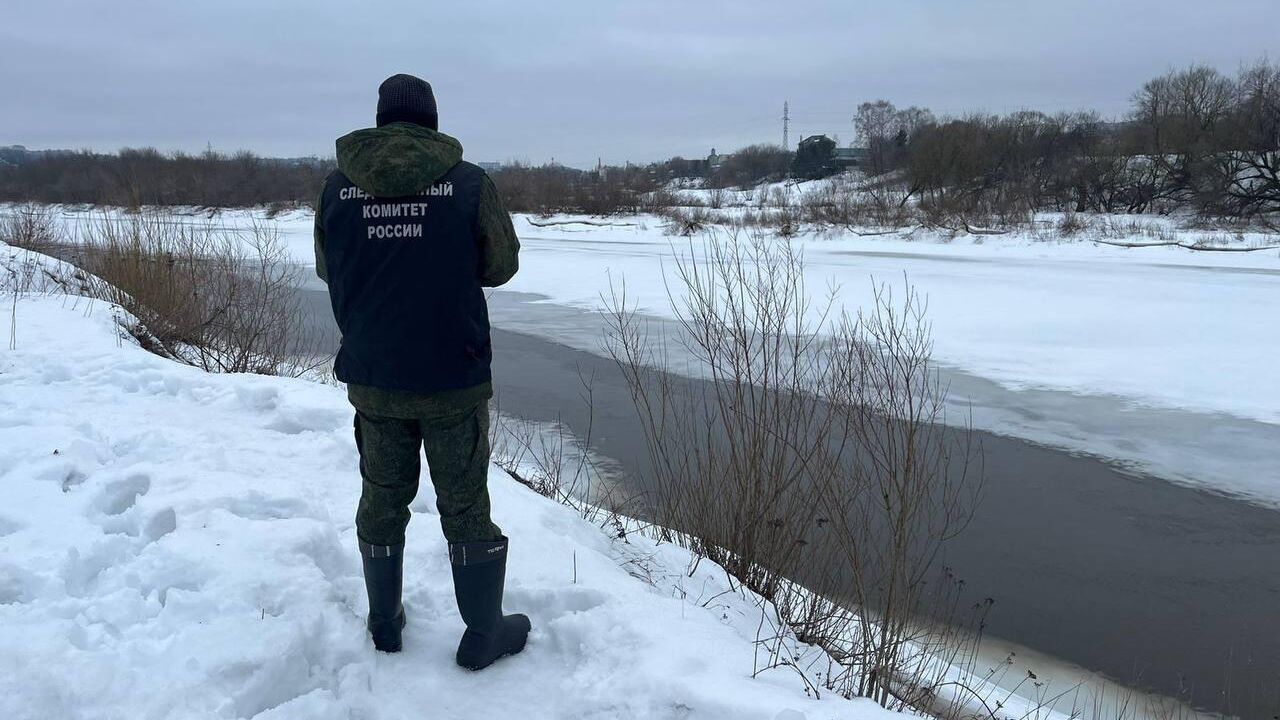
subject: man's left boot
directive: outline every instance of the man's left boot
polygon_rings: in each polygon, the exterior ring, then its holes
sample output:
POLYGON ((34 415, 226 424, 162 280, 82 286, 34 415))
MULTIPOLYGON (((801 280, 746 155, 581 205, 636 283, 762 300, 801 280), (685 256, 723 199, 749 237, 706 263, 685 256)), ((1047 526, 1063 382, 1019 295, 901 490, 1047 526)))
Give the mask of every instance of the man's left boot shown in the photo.
POLYGON ((485 668, 501 657, 518 653, 524 648, 531 627, 529 618, 522 614, 504 615, 502 610, 508 539, 502 536, 499 541, 487 542, 455 543, 449 547, 457 604, 466 628, 456 654, 456 661, 460 666, 474 671, 485 668))
POLYGON ((396 546, 382 546, 370 545, 361 541, 360 546, 365 581, 369 602, 369 613, 367 626, 377 650, 389 653, 399 652, 402 648, 402 631, 407 621, 401 601, 403 560, 403 544, 396 546))

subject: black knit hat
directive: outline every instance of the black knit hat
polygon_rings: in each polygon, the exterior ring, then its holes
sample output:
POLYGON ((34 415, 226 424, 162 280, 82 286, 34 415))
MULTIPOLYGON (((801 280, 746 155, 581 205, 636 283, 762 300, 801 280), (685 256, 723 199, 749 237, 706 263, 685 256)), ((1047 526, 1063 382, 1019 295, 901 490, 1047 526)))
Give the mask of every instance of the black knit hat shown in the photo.
POLYGON ((432 89, 429 83, 412 75, 396 74, 383 81, 379 87, 379 99, 377 107, 376 124, 380 127, 393 122, 410 122, 436 130, 438 126, 437 106, 432 89))

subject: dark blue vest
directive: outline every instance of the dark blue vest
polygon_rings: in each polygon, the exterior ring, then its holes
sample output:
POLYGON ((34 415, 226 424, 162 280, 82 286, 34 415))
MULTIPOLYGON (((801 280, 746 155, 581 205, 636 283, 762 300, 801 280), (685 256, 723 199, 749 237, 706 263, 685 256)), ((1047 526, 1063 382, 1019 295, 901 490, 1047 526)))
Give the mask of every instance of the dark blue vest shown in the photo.
POLYGON ((486 301, 478 279, 480 261, 477 228, 483 170, 463 161, 418 196, 374 199, 337 170, 329 176, 322 196, 320 216, 331 303, 343 339, 335 363, 335 375, 343 382, 405 392, 426 393, 470 387, 490 380, 491 347, 486 301))

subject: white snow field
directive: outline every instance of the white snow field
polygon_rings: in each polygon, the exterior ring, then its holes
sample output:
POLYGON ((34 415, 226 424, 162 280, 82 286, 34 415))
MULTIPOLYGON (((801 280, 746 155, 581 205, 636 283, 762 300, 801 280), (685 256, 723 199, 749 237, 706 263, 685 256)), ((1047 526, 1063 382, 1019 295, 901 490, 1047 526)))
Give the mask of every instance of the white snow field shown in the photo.
MULTIPOLYGON (((800 238, 809 290, 820 301, 833 281, 839 285, 841 303, 850 308, 869 307, 874 280, 901 290, 904 272, 927 300, 937 360, 1015 388, 1035 387, 1117 395, 1150 405, 1220 412, 1280 424, 1280 367, 1262 360, 1280 350, 1280 338, 1267 331, 1280 311, 1280 249, 1250 253, 1197 252, 1176 248, 1126 249, 1076 241, 1056 242, 971 236, 943 242, 936 238, 874 237, 834 234, 800 238)), ((545 295, 558 303, 597 308, 612 279, 626 281, 627 294, 651 315, 671 316, 663 270, 670 279, 674 254, 697 255, 701 240, 664 236, 653 218, 632 219, 636 226, 603 228, 575 225, 536 228, 521 216, 522 270, 504 289, 545 295)))
POLYGON ((3 301, 6 317, 0 335, 0 618, 0 718, 26 720, 62 718, 240 718, 325 720, 343 718, 758 718, 770 720, 889 717, 871 701, 809 696, 798 672, 817 673, 829 659, 814 647, 795 646, 803 671, 783 667, 752 677, 761 608, 751 597, 727 590, 723 573, 705 562, 690 576, 688 554, 670 545, 615 540, 568 508, 538 496, 496 469, 489 475, 495 517, 512 539, 506 607, 530 614, 534 629, 524 653, 476 674, 455 667, 452 654, 463 628, 454 605, 447 556, 426 477, 409 530, 404 596, 409 620, 403 654, 374 652, 363 629, 366 602, 352 523, 360 484, 349 409, 341 389, 303 380, 208 374, 151 355, 119 336, 113 307, 63 295, 46 294, 3 301))

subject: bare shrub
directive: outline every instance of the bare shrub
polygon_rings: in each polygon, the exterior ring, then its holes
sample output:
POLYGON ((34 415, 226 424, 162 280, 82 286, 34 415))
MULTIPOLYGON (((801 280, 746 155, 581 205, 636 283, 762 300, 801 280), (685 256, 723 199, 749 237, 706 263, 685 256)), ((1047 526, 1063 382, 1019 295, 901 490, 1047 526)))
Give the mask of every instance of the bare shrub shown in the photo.
POLYGON ((768 204, 773 207, 781 209, 791 208, 793 205, 791 188, 786 186, 773 186, 770 191, 768 204))
POLYGON ((682 199, 669 189, 665 188, 660 188, 642 196, 641 201, 641 209, 644 211, 657 213, 665 209, 678 206, 682 204, 682 199))
POLYGON ((1066 213, 1060 218, 1056 224, 1056 231, 1061 236, 1070 237, 1078 234, 1088 229, 1089 225, 1080 215, 1073 213, 1066 213))
POLYGON ((707 203, 698 195, 681 195, 677 204, 677 206, 692 208, 697 208, 706 207, 707 203))
POLYGON ((592 482, 598 474, 592 462, 589 450, 590 427, 585 438, 574 436, 559 422, 543 425, 501 415, 499 402, 491 403, 490 446, 494 463, 520 482, 541 495, 579 510, 593 495, 592 482))
POLYGON ((724 206, 725 202, 726 191, 722 188, 714 188, 708 193, 707 204, 709 208, 716 209, 720 209, 724 206))
POLYGON ((759 207, 764 208, 769 202, 770 189, 768 185, 760 185, 755 192, 755 204, 759 207))
POLYGON ((12 246, 24 249, 47 254, 48 250, 57 240, 59 233, 52 209, 46 205, 29 203, 12 206, 0 217, 0 240, 12 246))
POLYGON ((802 219, 806 222, 821 226, 829 226, 847 229, 862 227, 901 228, 915 225, 921 222, 915 207, 909 204, 910 194, 901 182, 876 181, 862 185, 847 183, 831 183, 820 189, 807 194, 801 199, 800 208, 802 219))
POLYGON ((872 183, 865 189, 866 205, 866 212, 872 223, 877 226, 898 228, 908 226, 919 222, 917 208, 909 203, 912 197, 912 191, 901 183, 872 183))
POLYGON ((157 353, 211 372, 274 374, 302 374, 314 363, 301 361, 301 310, 295 290, 299 270, 289 260, 284 242, 272 225, 256 224, 245 230, 228 229, 211 223, 187 222, 156 213, 142 213, 121 218, 104 215, 80 227, 79 264, 99 279, 95 295, 121 306, 139 321, 137 326, 129 329, 144 346, 157 353))
POLYGON ((663 210, 659 214, 670 222, 664 229, 665 234, 691 237, 701 232, 714 221, 711 213, 706 207, 697 206, 686 208, 674 207, 663 210))
POLYGON ((864 217, 860 206, 851 193, 843 192, 831 184, 817 191, 811 192, 802 197, 800 205, 803 218, 806 222, 822 226, 831 226, 847 228, 863 224, 864 217))
POLYGON ((622 489, 605 481, 606 471, 600 466, 590 450, 594 409, 590 385, 584 381, 584 400, 588 409, 588 425, 584 436, 578 436, 568 431, 562 423, 540 424, 502 415, 498 399, 491 403, 490 445, 493 462, 511 477, 537 493, 572 509, 585 519, 606 528, 614 538, 625 539, 629 529, 640 527, 624 515, 635 507, 637 496, 623 494, 622 489))
POLYGON ((26 297, 59 294, 81 295, 75 291, 83 288, 86 278, 81 271, 59 264, 52 265, 38 253, 11 244, 0 249, 0 298, 8 299, 8 349, 15 350, 18 346, 18 313, 19 301, 26 297))
MULTIPOLYGON (((929 334, 921 299, 909 290, 899 304, 883 289, 865 316, 835 312, 834 297, 815 305, 804 288, 803 260, 793 245, 756 234, 747 239, 713 237, 678 260, 672 297, 682 345, 698 360, 707 382, 691 387, 656 369, 663 365, 635 314, 628 309, 625 287, 613 290, 608 348, 624 374, 642 424, 654 475, 653 518, 677 543, 723 567, 729 575, 770 602, 798 638, 828 649, 839 665, 824 674, 824 688, 846 696, 868 696, 886 707, 914 707, 927 699, 970 636, 954 629, 957 584, 929 583, 942 570, 935 561, 942 546, 963 527, 975 506, 980 474, 970 473, 970 432, 946 428, 942 414, 945 392, 931 367, 929 334)), ((783 633, 772 631, 762 614, 764 668, 790 664, 783 633)))
POLYGON ((947 541, 956 536, 970 520, 981 485, 981 474, 970 471, 976 455, 971 432, 947 427, 944 407, 946 392, 931 364, 932 343, 923 300, 907 285, 903 298, 896 300, 887 285, 876 288, 873 306, 853 319, 843 316, 835 338, 840 353, 828 391, 834 405, 846 409, 856 452, 851 460, 838 455, 825 456, 832 464, 827 472, 853 480, 829 484, 825 509, 832 518, 833 547, 844 554, 843 562, 853 569, 842 587, 863 616, 855 626, 853 650, 860 670, 847 678, 857 695, 868 696, 888 708, 898 703, 916 707, 934 692, 933 686, 945 676, 935 660, 953 640, 925 621, 943 610, 958 610, 951 595, 937 595, 929 582, 937 569, 934 561, 947 541))
POLYGON ((305 204, 296 202, 274 201, 267 204, 265 208, 265 217, 268 219, 274 219, 293 210, 306 206, 305 204))

